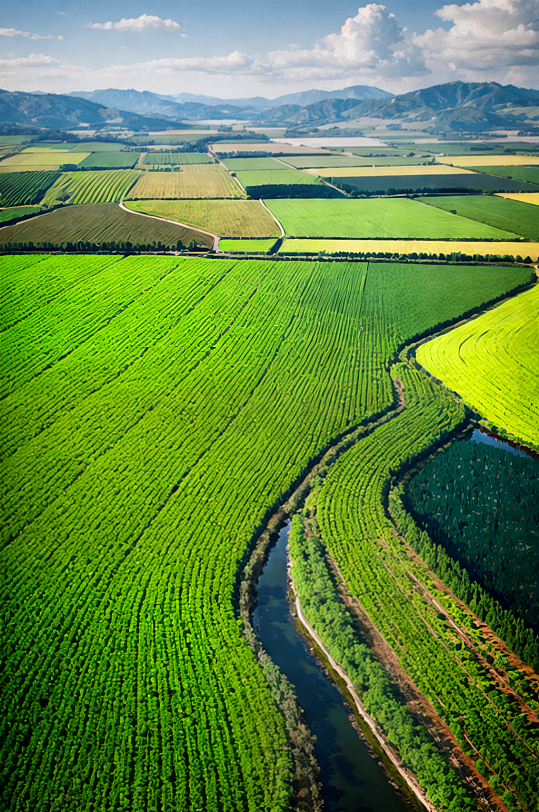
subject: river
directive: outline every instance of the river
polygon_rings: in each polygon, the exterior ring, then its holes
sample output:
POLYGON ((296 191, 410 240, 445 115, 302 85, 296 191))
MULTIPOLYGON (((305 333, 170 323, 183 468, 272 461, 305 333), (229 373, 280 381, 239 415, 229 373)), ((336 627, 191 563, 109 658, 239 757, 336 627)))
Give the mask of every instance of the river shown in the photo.
POLYGON ((309 650, 304 638, 296 629, 287 596, 287 545, 289 529, 288 524, 280 531, 277 542, 271 550, 258 583, 258 602, 253 614, 253 626, 269 655, 293 684, 308 725, 317 738, 315 750, 320 769, 320 779, 323 786, 322 795, 327 812, 409 812, 413 808, 395 788, 367 743, 361 739, 350 718, 350 711, 336 686, 326 675, 315 657, 309 650))

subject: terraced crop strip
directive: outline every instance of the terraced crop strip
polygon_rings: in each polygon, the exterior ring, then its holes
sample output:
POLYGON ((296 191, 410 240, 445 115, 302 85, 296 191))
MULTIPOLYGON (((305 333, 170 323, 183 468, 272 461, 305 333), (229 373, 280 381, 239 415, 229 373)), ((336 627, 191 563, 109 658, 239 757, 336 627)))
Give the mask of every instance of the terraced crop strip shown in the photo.
POLYGON ((279 236, 281 232, 275 220, 259 201, 251 200, 206 200, 172 201, 137 201, 128 203, 127 207, 134 211, 161 217, 199 228, 211 233, 231 237, 251 236, 258 237, 279 236))
POLYGON ((195 153, 169 152, 158 150, 151 150, 144 156, 143 163, 145 165, 159 166, 164 165, 183 165, 208 164, 212 163, 212 159, 206 153, 195 153))
POLYGON ((166 173, 145 172, 130 192, 127 198, 136 200, 151 199, 169 199, 240 198, 246 198, 245 193, 236 182, 229 172, 219 165, 190 165, 181 167, 181 171, 166 173))
POLYGON ((49 188, 42 202, 46 207, 62 201, 72 204, 84 204, 114 202, 122 200, 128 191, 135 183, 140 173, 135 170, 120 170, 107 171, 63 172, 55 183, 49 188))
MULTIPOLYGON (((330 472, 318 500, 317 515, 324 541, 345 579, 350 595, 355 596, 396 654, 398 660, 449 727, 468 758, 472 758, 510 810, 535 808, 539 787, 537 724, 537 685, 523 678, 516 668, 515 659, 476 624, 475 619, 440 584, 419 559, 411 557, 401 538, 397 536, 386 512, 385 493, 393 473, 462 420, 463 410, 420 374, 401 364, 393 372, 404 385, 406 408, 344 454, 330 472)), ((417 533, 430 567, 441 559, 434 545, 417 533)), ((436 807, 457 812, 468 807, 457 800, 438 797, 436 807)), ((477 593, 468 580, 464 588, 469 599, 477 593)), ((456 585, 466 583, 460 570, 454 572, 456 585)), ((454 578, 451 570, 444 561, 446 577, 454 578)), ((502 609, 493 607, 493 623, 502 609)))
POLYGON ((502 304, 481 316, 442 336, 421 346, 416 354, 419 362, 449 388, 459 393, 467 403, 487 421, 514 438, 539 450, 539 403, 536 395, 539 390, 539 285, 535 285, 532 289, 502 304))
POLYGON ((433 208, 428 209, 417 202, 407 199, 342 200, 311 200, 275 199, 267 201, 268 207, 281 223, 287 235, 299 238, 322 237, 329 238, 381 238, 385 237, 417 239, 510 239, 516 235, 486 225, 472 222, 433 208))
POLYGON ((6 227, 0 230, 0 245, 5 246, 11 244, 18 248, 30 243, 35 247, 67 247, 71 244, 71 250, 80 248, 79 243, 118 248, 128 249, 127 242, 134 246, 143 246, 150 249, 177 248, 179 242, 188 247, 192 241, 199 245, 211 247, 212 239, 202 234, 172 223, 167 223, 122 210, 116 203, 60 207, 52 213, 39 216, 23 223, 6 227))
POLYGON ((359 420, 391 404, 391 386, 386 366, 400 342, 520 283, 526 273, 518 268, 481 269, 341 263, 218 261, 149 257, 16 257, 0 258, 0 270, 5 278, 3 349, 7 370, 2 389, 2 506, 5 579, 1 588, 7 623, 2 640, 6 681, 1 710, 4 802, 15 811, 44 809, 66 796, 77 811, 140 809, 271 812, 288 809, 291 767, 282 720, 272 702, 267 683, 240 631, 233 609, 237 572, 246 559, 248 542, 271 508, 323 447, 359 420))
POLYGON ((55 181, 59 176, 59 172, 46 171, 41 172, 15 173, 0 173, 0 205, 3 207, 11 207, 23 205, 30 205, 40 202, 45 192, 55 181))

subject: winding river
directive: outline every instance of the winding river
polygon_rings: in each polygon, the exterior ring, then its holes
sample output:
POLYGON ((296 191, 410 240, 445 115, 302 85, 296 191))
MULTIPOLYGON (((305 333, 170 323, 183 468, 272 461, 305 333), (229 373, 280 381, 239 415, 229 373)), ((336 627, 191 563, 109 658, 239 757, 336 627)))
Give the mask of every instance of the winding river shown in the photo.
POLYGON ((287 596, 287 545, 289 529, 288 523, 279 533, 278 540, 271 551, 258 582, 258 602, 252 616, 254 628, 269 655, 293 684, 308 725, 317 738, 316 755, 320 768, 322 795, 327 812, 410 812, 411 806, 393 785, 368 745, 358 734, 350 719, 350 711, 337 688, 325 673, 294 624, 287 596))

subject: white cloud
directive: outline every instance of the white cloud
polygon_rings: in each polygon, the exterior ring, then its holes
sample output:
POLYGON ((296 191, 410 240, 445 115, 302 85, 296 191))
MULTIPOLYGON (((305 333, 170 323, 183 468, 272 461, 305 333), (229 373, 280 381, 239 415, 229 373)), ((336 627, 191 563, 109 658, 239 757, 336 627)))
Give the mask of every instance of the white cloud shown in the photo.
POLYGON ((99 30, 114 30, 124 32, 135 32, 139 33, 151 30, 156 30, 170 32, 177 32, 181 31, 181 26, 176 22, 171 19, 164 19, 153 15, 143 14, 136 18, 123 18, 115 22, 110 21, 103 23, 89 23, 88 27, 99 30))
POLYGON ((370 3, 359 8, 357 14, 344 22, 339 33, 328 34, 309 49, 299 49, 292 45, 286 50, 272 51, 268 55, 266 68, 271 76, 283 78, 289 76, 299 79, 348 79, 353 78, 357 81, 425 74, 426 70, 421 53, 411 40, 406 29, 399 26, 396 17, 382 4, 370 3))
MULTIPOLYGON (((448 30, 444 28, 430 29, 414 38, 415 44, 423 50, 428 67, 436 74, 447 72, 447 65, 459 78, 483 80, 488 77, 504 81, 530 81, 539 64, 539 5, 537 0, 478 0, 461 6, 454 4, 442 6, 436 13, 441 20, 452 25, 448 30)), ((533 84, 537 84, 537 73, 533 84)))
POLYGON ((23 31, 12 28, 0 28, 0 36, 12 38, 13 37, 19 37, 28 38, 32 40, 63 40, 63 36, 47 35, 39 35, 34 33, 28 32, 23 31))
MULTIPOLYGON (((188 88, 194 92, 215 93, 217 78, 220 96, 264 93, 270 95, 317 86, 329 89, 358 83, 375 84, 397 92, 456 79, 471 81, 493 80, 525 86, 538 86, 539 45, 538 0, 473 0, 462 5, 451 4, 440 7, 436 13, 445 26, 419 34, 409 32, 383 4, 371 3, 359 8, 356 15, 347 19, 337 32, 328 34, 306 49, 295 45, 256 56, 235 50, 225 55, 145 59, 129 64, 113 64, 98 68, 66 64, 52 58, 34 54, 20 60, 1 61, 0 87, 33 89, 36 85, 59 92, 109 86, 173 92, 188 88)), ((172 30, 178 31, 179 25, 170 20, 143 15, 137 19, 93 25, 108 30, 172 30)), ((3 36, 21 36, 17 32, 3 36)))
POLYGON ((0 60, 0 67, 4 68, 7 71, 13 71, 22 68, 41 68, 46 67, 57 66, 61 65, 60 61, 52 57, 41 54, 32 53, 27 56, 23 57, 8 59, 4 59, 0 60))

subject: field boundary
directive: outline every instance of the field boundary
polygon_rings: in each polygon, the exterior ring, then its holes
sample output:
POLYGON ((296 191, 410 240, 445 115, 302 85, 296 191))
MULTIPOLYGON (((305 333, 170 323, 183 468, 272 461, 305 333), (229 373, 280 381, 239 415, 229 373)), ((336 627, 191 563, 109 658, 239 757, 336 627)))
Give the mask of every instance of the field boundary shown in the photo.
POLYGON ((119 207, 123 210, 134 215, 158 220, 183 227, 206 235, 212 237, 213 242, 211 250, 216 251, 218 250, 219 236, 194 226, 154 215, 147 214, 142 212, 138 212, 128 208, 124 204, 123 200, 119 203, 119 207))

